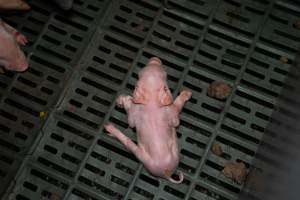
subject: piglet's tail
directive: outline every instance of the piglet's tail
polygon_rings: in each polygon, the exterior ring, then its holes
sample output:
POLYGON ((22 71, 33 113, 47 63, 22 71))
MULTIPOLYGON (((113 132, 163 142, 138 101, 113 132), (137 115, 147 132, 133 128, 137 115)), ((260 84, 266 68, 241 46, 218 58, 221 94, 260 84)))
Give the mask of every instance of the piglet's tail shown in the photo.
POLYGON ((176 180, 171 177, 172 176, 168 177, 166 178, 171 182, 175 184, 179 184, 182 183, 183 179, 184 181, 184 175, 181 171, 177 171, 176 173, 179 177, 179 180, 176 180))

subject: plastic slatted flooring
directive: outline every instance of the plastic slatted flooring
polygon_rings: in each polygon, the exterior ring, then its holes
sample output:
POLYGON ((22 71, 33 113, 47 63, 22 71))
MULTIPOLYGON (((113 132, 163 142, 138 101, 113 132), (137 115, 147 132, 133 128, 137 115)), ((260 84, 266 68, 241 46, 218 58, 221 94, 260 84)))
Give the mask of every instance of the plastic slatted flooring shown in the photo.
POLYGON ((166 200, 192 200, 207 199, 226 200, 237 199, 242 186, 223 176, 221 172, 225 163, 229 161, 242 160, 250 166, 273 110, 276 99, 283 85, 300 43, 300 32, 293 25, 300 17, 300 6, 291 1, 245 0, 169 0, 168 9, 163 7, 161 1, 118 0, 75 0, 75 5, 70 13, 57 13, 47 2, 30 0, 33 11, 5 19, 29 37, 30 42, 25 51, 34 53, 31 57, 31 67, 27 72, 18 74, 9 72, 0 75, 0 156, 0 193, 5 194, 5 199, 29 200, 49 199, 52 194, 59 195, 59 199, 78 200, 105 200, 112 199, 141 200, 145 199, 166 200), (142 166, 119 142, 103 133, 103 124, 108 121, 113 122, 131 138, 135 140, 135 133, 128 126, 125 112, 115 106, 116 97, 121 93, 132 93, 138 72, 152 55, 160 56, 167 70, 170 88, 175 96, 184 86, 193 91, 193 97, 186 105, 181 116, 181 126, 177 129, 182 158, 179 167, 185 174, 185 181, 179 185, 174 185, 164 180, 157 179, 148 174, 142 166), (206 96, 208 86, 214 80, 224 80, 233 86, 233 94, 225 101, 220 101, 206 96), (224 152, 222 157, 214 155, 210 150, 214 143, 220 144, 224 152), (40 117, 41 112, 48 113, 47 117, 40 117), (5 188, 11 183, 10 190, 5 193, 5 188), (288 58, 288 62, 283 62, 283 58, 288 58))

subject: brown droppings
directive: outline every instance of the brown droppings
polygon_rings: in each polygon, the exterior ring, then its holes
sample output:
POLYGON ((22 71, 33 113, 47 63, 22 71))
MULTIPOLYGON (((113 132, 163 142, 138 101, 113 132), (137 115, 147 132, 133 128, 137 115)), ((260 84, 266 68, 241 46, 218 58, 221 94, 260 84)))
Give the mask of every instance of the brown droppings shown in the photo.
POLYGON ((57 194, 53 193, 52 193, 50 197, 50 200, 61 200, 61 199, 57 194))
POLYGON ((299 20, 295 22, 294 25, 295 28, 300 29, 300 20, 299 20))
POLYGON ((283 56, 281 56, 280 61, 285 64, 289 62, 287 61, 289 61, 287 57, 283 56))
POLYGON ((242 162, 229 162, 224 165, 224 168, 222 172, 226 177, 231 179, 239 184, 242 184, 244 182, 247 175, 247 169, 244 163, 242 162))
POLYGON ((147 28, 142 24, 138 24, 135 28, 136 30, 142 32, 146 32, 147 30, 147 28))
POLYGON ((232 89, 227 83, 220 81, 213 81, 215 82, 211 83, 209 87, 207 92, 208 96, 213 97, 219 99, 226 99, 230 94, 232 89))
POLYGON ((141 31, 145 31, 145 29, 144 25, 141 24, 137 26, 136 29, 136 30, 141 31))
POLYGON ((214 145, 213 143, 212 149, 211 149, 214 154, 218 156, 220 156, 224 153, 223 152, 222 148, 220 144, 215 143, 214 145))

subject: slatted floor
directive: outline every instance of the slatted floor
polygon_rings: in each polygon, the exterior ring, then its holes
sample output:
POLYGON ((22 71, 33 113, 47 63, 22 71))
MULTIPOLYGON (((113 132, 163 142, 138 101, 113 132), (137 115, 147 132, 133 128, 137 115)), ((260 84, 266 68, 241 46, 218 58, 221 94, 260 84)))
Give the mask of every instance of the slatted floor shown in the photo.
POLYGON ((150 199, 161 200, 176 199, 195 200, 204 199, 227 200, 237 199, 242 186, 225 177, 221 172, 225 163, 231 161, 243 161, 250 167, 275 105, 276 101, 300 44, 300 30, 293 25, 300 19, 300 4, 292 0, 169 0, 166 6, 159 0, 75 0, 74 7, 69 13, 61 12, 45 1, 31 0, 32 12, 3 18, 29 37, 29 45, 24 49, 27 54, 32 53, 29 70, 24 73, 7 72, 0 75, 0 182, 0 193, 6 199, 28 200, 51 199, 51 194, 66 200, 105 200, 114 199, 137 200, 150 199), (125 112, 115 106, 116 97, 121 93, 132 93, 138 72, 146 63, 149 58, 154 55, 160 57, 166 67, 170 89, 176 96, 182 88, 189 88, 193 93, 193 97, 186 105, 181 116, 181 124, 177 131, 181 156, 179 167, 186 175, 183 184, 175 185, 149 175, 135 157, 127 151, 119 142, 103 133, 103 123, 110 121, 135 141, 135 133, 128 126, 125 112), (231 96, 225 101, 216 100, 207 96, 207 88, 213 80, 224 80, 234 88, 231 96), (222 157, 214 155, 210 149, 214 143, 220 144, 224 152, 222 157), (41 112, 47 115, 41 117, 41 112))

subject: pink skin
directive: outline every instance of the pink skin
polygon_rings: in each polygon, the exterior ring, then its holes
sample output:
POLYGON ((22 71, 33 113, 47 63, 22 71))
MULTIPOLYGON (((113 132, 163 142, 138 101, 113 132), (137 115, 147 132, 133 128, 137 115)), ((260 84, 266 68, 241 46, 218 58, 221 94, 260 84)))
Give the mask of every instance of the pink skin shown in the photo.
POLYGON ((176 127, 179 126, 179 115, 185 102, 189 100, 192 94, 191 91, 183 90, 177 98, 173 101, 171 93, 167 85, 166 78, 166 73, 162 67, 162 64, 159 58, 152 57, 147 65, 139 74, 139 78, 133 96, 134 97, 121 95, 117 100, 117 105, 125 109, 128 115, 128 122, 130 127, 132 128, 136 127, 138 144, 136 145, 131 139, 126 136, 112 124, 105 125, 105 129, 109 132, 109 135, 115 137, 130 151, 136 156, 153 175, 164 178, 174 183, 180 184, 184 178, 183 173, 180 171, 176 172, 179 161, 179 155, 176 132, 176 127), (179 175, 179 180, 175 180, 170 176, 175 172, 179 175))
POLYGON ((22 72, 20 71, 25 71, 28 67, 28 62, 23 52, 20 47, 20 45, 24 45, 28 42, 27 38, 12 27, 7 24, 0 19, 0 66, 3 66, 6 70, 17 71, 22 72))

